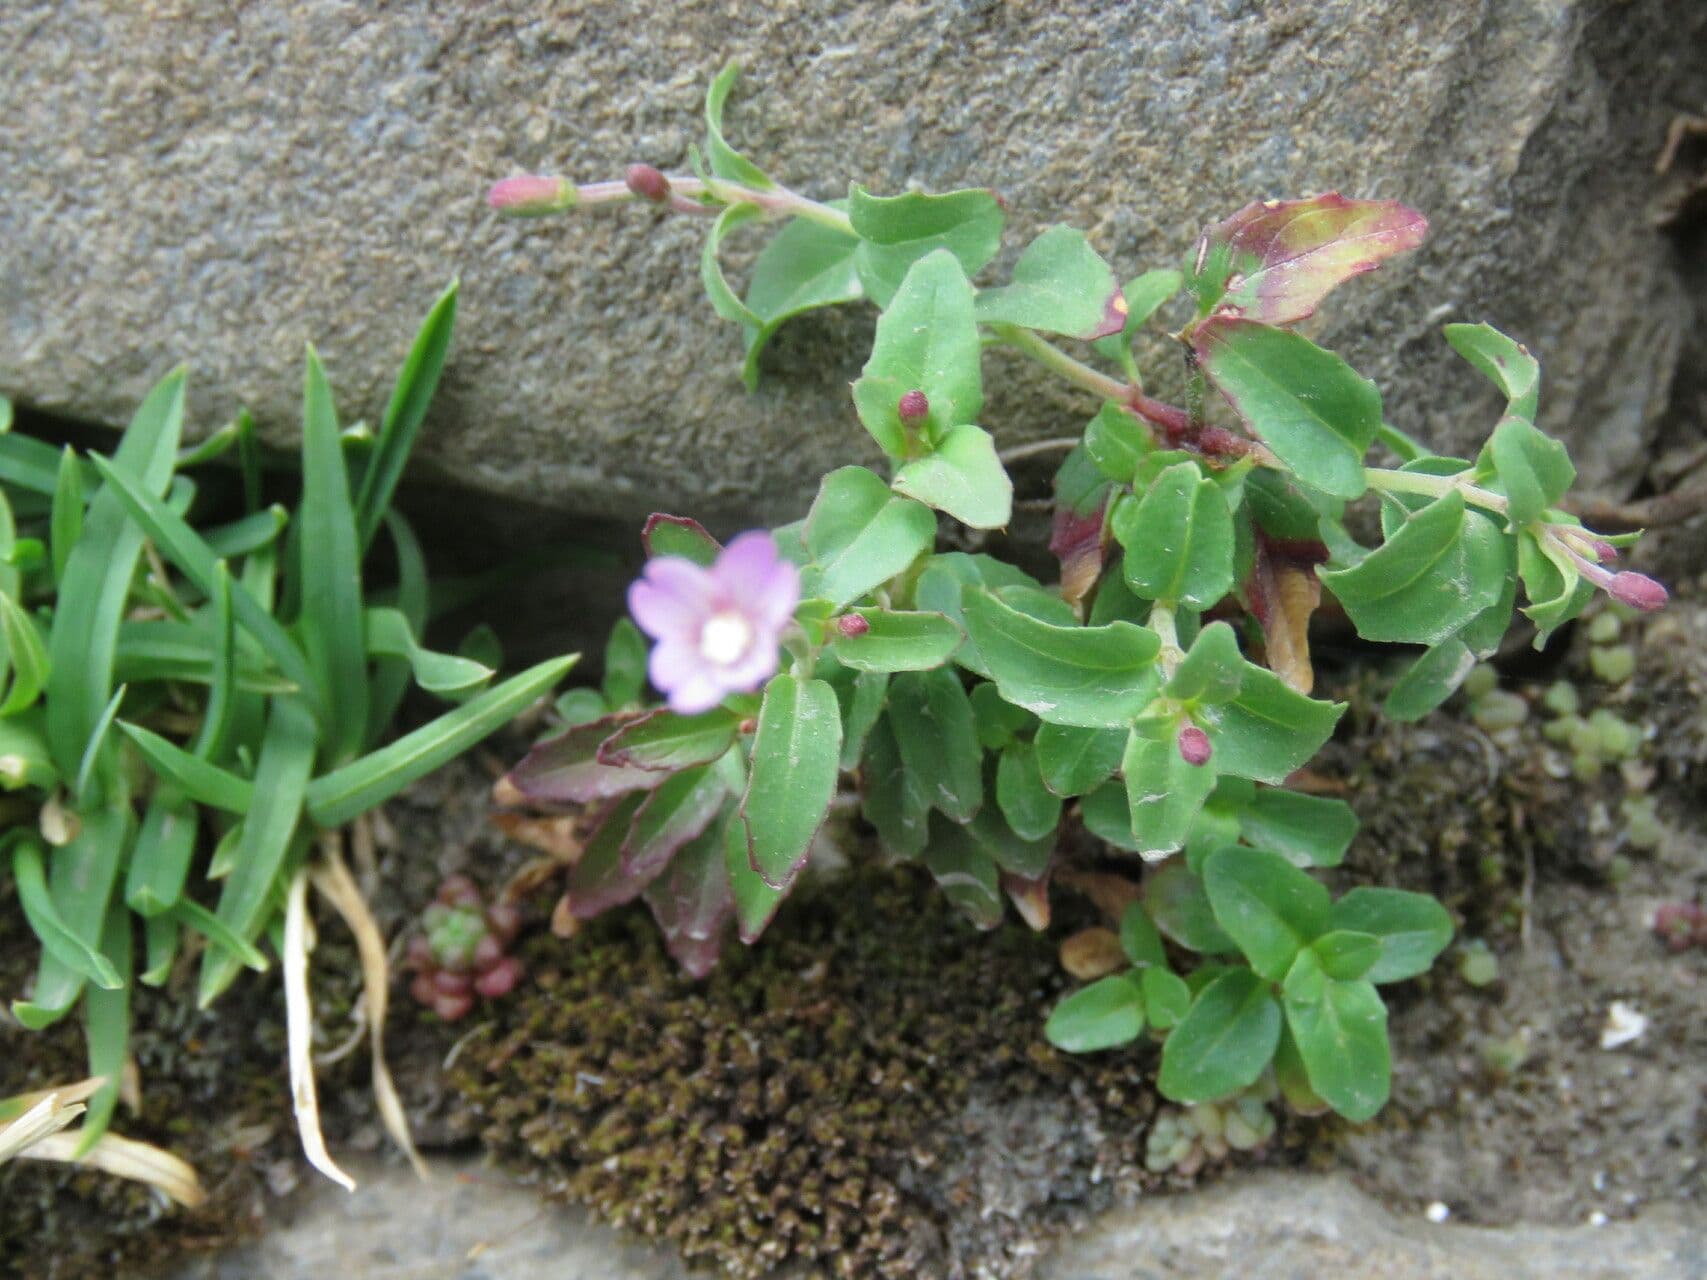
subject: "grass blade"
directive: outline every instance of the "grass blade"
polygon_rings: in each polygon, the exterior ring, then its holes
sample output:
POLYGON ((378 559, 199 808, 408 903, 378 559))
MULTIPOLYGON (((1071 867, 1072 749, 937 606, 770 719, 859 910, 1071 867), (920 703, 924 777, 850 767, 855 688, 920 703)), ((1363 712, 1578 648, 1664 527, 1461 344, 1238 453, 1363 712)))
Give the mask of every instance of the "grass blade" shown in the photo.
POLYGON ((54 583, 62 583, 68 559, 82 532, 84 512, 84 499, 82 470, 74 450, 67 445, 60 458, 50 517, 49 536, 54 583))
POLYGON ((545 661, 485 692, 383 748, 320 777, 308 787, 307 804, 314 821, 325 827, 339 826, 380 803, 489 735, 554 686, 578 659, 577 655, 545 661))
POLYGON ((284 507, 275 504, 265 510, 251 514, 203 533, 203 537, 214 554, 223 559, 235 559, 275 543, 289 524, 289 513, 284 507))
MULTIPOLYGON (((384 521, 394 547, 398 568, 398 583, 395 593, 395 605, 409 622, 415 634, 423 634, 428 620, 429 592, 424 557, 418 540, 409 522, 397 511, 386 511, 384 521)), ((370 746, 379 742, 388 729, 405 695, 411 674, 410 666, 402 660, 380 658, 374 663, 365 743, 370 746)))
POLYGON ((12 852, 12 869, 19 899, 26 919, 46 950, 79 976, 105 990, 123 985, 119 973, 101 951, 90 946, 71 929, 60 915, 46 884, 42 844, 34 835, 24 834, 14 840, 12 852))
POLYGON ((268 959, 254 944, 235 933, 215 914, 192 898, 184 897, 179 901, 171 914, 171 918, 201 934, 212 944, 223 949, 243 966, 257 972, 266 972, 270 967, 268 959))
POLYGON ((454 328, 459 284, 453 280, 435 303, 418 332, 400 372, 382 422, 374 454, 363 472, 356 502, 356 517, 360 552, 366 554, 389 507, 439 380, 454 328))
MULTIPOLYGON (((50 741, 61 776, 75 776, 86 746, 111 695, 117 636, 145 536, 127 512, 126 504, 110 482, 94 495, 85 517, 82 535, 70 554, 61 582, 49 646, 50 664, 47 698, 54 711, 48 723, 50 741)), ((112 460, 99 468, 103 477, 122 477, 136 492, 158 499, 169 486, 182 428, 185 373, 180 369, 167 376, 149 393, 127 429, 112 460)))
POLYGON ((7 433, 0 435, 0 480, 26 490, 51 497, 56 492, 60 460, 58 451, 44 442, 7 433))
POLYGON ((152 796, 132 850, 126 879, 125 902, 129 908, 150 919, 169 911, 182 897, 199 829, 197 808, 177 785, 162 783, 152 796))
POLYGON ((248 814, 257 803, 256 785, 189 752, 148 729, 126 722, 120 722, 120 729, 138 748, 161 777, 180 788, 191 800, 239 815, 248 814))
POLYGON ((11 685, 0 707, 0 717, 8 717, 16 714, 35 702, 47 684, 49 669, 49 655, 40 631, 31 617, 9 594, 0 593, 0 633, 4 638, 12 669, 11 685))
POLYGON ((120 705, 126 692, 126 687, 121 684, 108 702, 92 731, 80 761, 73 790, 80 800, 84 797, 120 705))
POLYGON ((0 790, 11 791, 26 787, 37 787, 47 791, 57 785, 59 778, 53 765, 44 730, 44 717, 38 709, 30 713, 0 718, 0 790))
POLYGON ((120 984, 112 990, 90 989, 83 1004, 90 1076, 103 1078, 104 1083, 88 1101, 86 1117, 80 1131, 76 1154, 80 1159, 98 1142, 108 1127, 118 1099, 119 1084, 124 1071, 130 1031, 130 981, 132 973, 132 923, 129 911, 109 911, 103 930, 102 952, 121 978, 120 984))
POLYGON ((309 346, 306 360, 302 454, 303 490, 296 530, 300 538, 298 566, 302 595, 298 629, 310 665, 329 701, 328 734, 323 758, 331 765, 343 764, 360 752, 367 725, 368 684, 362 629, 361 558, 348 478, 331 394, 318 354, 309 346))
POLYGON ((400 610, 389 608, 369 608, 363 612, 367 649, 370 654, 406 660, 417 684, 426 692, 452 699, 468 695, 488 683, 494 674, 493 669, 471 659, 429 650, 418 642, 408 619, 400 610))
MULTIPOLYGON (((212 597, 218 559, 197 533, 183 519, 97 456, 94 463, 112 493, 117 495, 164 556, 182 572, 201 593, 212 597)), ((285 678, 296 685, 319 717, 326 699, 300 649, 257 597, 242 583, 233 583, 233 611, 238 622, 255 638, 285 678)))
MULTIPOLYGON (((257 762, 252 801, 245 818, 233 868, 223 887, 217 914, 239 938, 257 938, 273 909, 273 894, 293 847, 298 847, 304 795, 315 754, 316 738, 314 720, 299 699, 275 698, 257 762)), ((204 957, 198 1001, 204 1009, 236 976, 238 963, 224 951, 211 951, 204 957)))
POLYGON ((145 968, 137 979, 146 986, 163 987, 177 958, 180 933, 179 921, 169 913, 144 918, 145 942, 145 968))

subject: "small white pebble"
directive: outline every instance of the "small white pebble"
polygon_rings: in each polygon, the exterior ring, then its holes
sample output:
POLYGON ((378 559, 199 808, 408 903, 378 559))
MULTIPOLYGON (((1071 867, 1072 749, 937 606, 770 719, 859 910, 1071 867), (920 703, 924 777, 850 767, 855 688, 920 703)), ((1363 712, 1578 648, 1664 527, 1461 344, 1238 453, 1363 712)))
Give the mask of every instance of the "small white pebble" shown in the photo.
POLYGON ((1600 1037, 1600 1048, 1611 1050, 1633 1042, 1643 1035, 1648 1025, 1648 1019, 1631 1005, 1623 1001, 1615 1001, 1609 1006, 1606 1023, 1600 1037))
POLYGON ((1601 1227, 1606 1225, 1609 1221, 1608 1216, 1605 1212, 1597 1210, 1589 1214, 1588 1223, 1594 1227, 1601 1227))
POLYGON ((1424 1213, 1428 1221, 1438 1224, 1446 1222, 1450 1216, 1451 1211, 1448 1205, 1440 1201, 1435 1201, 1428 1205, 1424 1213))

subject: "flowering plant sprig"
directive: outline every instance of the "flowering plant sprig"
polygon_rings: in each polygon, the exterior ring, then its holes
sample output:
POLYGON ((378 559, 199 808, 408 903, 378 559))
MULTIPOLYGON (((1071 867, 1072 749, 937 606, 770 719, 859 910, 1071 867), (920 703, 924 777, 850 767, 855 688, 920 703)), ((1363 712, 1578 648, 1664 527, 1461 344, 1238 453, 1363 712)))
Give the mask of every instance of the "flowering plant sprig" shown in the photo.
POLYGON ((749 386, 768 338, 802 311, 868 299, 881 309, 871 356, 851 390, 854 411, 888 459, 888 476, 854 465, 827 474, 804 520, 722 546, 692 519, 655 515, 643 535, 650 561, 630 605, 656 646, 650 672, 668 707, 642 702, 631 630, 614 637, 603 696, 577 699, 564 730, 539 745, 500 786, 509 801, 585 807, 587 833, 563 909, 582 918, 644 896, 684 966, 707 972, 731 918, 742 941, 755 941, 798 876, 845 778, 884 846, 923 863, 977 926, 995 926, 1009 898, 1033 927, 1045 926, 1063 822, 1071 817, 1146 868, 1141 896, 1125 910, 1120 938, 1131 967, 1075 992, 1047 1020, 1051 1040, 1085 1052, 1128 1042, 1149 1029, 1163 1039, 1160 1090, 1184 1104, 1234 1097, 1271 1068, 1292 1104, 1366 1119, 1386 1101, 1391 1066, 1380 985, 1423 973, 1452 937, 1450 916, 1428 896, 1366 886, 1335 899, 1307 870, 1338 865, 1358 828, 1346 803, 1285 788, 1332 735, 1345 705, 1313 698, 1307 623, 1327 591, 1365 639, 1422 647, 1385 700, 1389 716, 1414 720, 1440 705, 1510 629, 1521 583, 1539 646, 1601 589, 1635 608, 1659 608, 1665 589, 1642 575, 1610 568, 1625 540, 1591 533, 1560 504, 1575 475, 1563 447, 1535 427, 1540 368, 1527 349, 1487 325, 1448 325, 1446 338, 1508 401, 1476 459, 1438 457, 1389 423, 1376 386, 1295 330, 1336 286, 1421 243, 1427 222, 1402 204, 1338 196, 1253 204, 1206 228, 1180 268, 1152 270, 1122 284, 1080 231, 1051 226, 1023 249, 1006 284, 974 285, 999 250, 1005 209, 988 189, 813 201, 780 185, 726 142, 721 121, 734 67, 713 82, 691 177, 635 165, 620 184, 513 178, 491 192, 500 211, 532 214, 634 200, 712 218, 701 271, 714 311, 743 330, 749 386), (939 518, 990 531, 1010 522, 1014 488, 982 415, 982 349, 1011 347, 1094 396, 1098 404, 1056 475, 1051 547, 1061 562, 1054 585, 988 555, 936 550, 939 518), (1171 336, 1187 367, 1187 405, 1166 404, 1146 393, 1134 346, 1154 316, 1180 297, 1182 322, 1171 336), (781 223, 738 296, 719 264, 724 237, 750 222, 781 223), (1348 503, 1378 502, 1383 540, 1366 547, 1344 525, 1348 503), (1398 465, 1369 465, 1379 443, 1398 465), (1211 390, 1233 419, 1213 421, 1211 390))

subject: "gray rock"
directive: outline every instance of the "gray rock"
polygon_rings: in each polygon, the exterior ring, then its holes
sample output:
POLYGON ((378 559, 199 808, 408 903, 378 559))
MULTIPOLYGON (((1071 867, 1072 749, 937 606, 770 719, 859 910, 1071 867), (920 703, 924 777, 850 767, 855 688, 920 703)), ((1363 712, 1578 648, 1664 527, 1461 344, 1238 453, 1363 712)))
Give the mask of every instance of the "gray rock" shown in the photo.
MULTIPOLYGON (((1271 1172, 1235 1178, 1205 1191, 1156 1198, 1097 1220, 1037 1267, 1038 1280, 1172 1280, 1176 1277, 1237 1277, 1248 1280, 1555 1280, 1698 1280, 1707 1274, 1707 1233, 1676 1209, 1660 1209, 1637 1220, 1600 1226, 1487 1228, 1400 1218, 1341 1179, 1271 1172)), ((677 1258, 564 1208, 542 1207, 535 1193, 479 1166, 436 1161, 434 1182, 422 1185, 407 1169, 368 1161, 349 1164, 360 1185, 354 1195, 318 1182, 287 1221, 273 1224, 259 1242, 181 1266, 172 1280, 315 1280, 328 1275, 358 1275, 367 1280, 533 1280, 685 1280, 690 1273, 677 1258)))
MULTIPOLYGON (((855 179, 884 191, 992 183, 1010 200, 1010 250, 1055 219, 1081 225, 1122 273, 1177 260, 1201 225, 1256 197, 1328 190, 1403 199, 1429 213, 1436 231, 1425 249, 1332 300, 1317 333, 1385 387, 1390 420, 1443 446, 1468 451, 1491 425, 1495 396, 1438 338, 1441 321, 1486 318, 1531 343, 1548 369, 1544 422, 1570 440, 1588 483, 1626 486, 1638 472, 1670 385, 1689 311, 1664 240, 1651 226, 1652 162, 1670 112, 1707 101, 1707 8, 1692 0, 1313 1, 1167 0, 1141 5, 932 0, 876 6, 842 0, 545 6, 526 0, 373 6, 330 0, 207 5, 178 0, 14 0, 1 7, 0 389, 28 406, 121 425, 150 382, 182 358, 196 366, 192 412, 206 430, 246 403, 278 441, 294 437, 301 345, 312 337, 329 362, 345 418, 376 418, 413 326, 449 276, 463 278, 461 337, 421 455, 422 472, 585 515, 635 516, 657 505, 733 519, 797 514, 823 468, 871 453, 846 396, 870 317, 802 321, 779 346, 774 379, 750 399, 738 387, 739 335, 713 318, 700 295, 694 260, 703 226, 636 208, 541 224, 504 224, 480 203, 487 182, 520 170, 616 177, 632 158, 678 168, 696 135, 702 85, 730 55, 752 69, 729 114, 732 134, 788 184, 827 198, 855 179)), ((1091 405, 1008 358, 991 358, 989 423, 1006 443, 1077 429, 1091 405)))

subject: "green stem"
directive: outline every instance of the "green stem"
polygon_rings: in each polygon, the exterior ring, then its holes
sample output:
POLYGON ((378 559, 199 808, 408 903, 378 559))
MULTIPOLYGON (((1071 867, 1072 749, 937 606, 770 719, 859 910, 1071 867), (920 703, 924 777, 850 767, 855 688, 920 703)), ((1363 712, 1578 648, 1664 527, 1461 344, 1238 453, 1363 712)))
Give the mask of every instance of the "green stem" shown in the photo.
POLYGON ((1409 493, 1440 498, 1453 491, 1461 493, 1468 504, 1504 514, 1508 509, 1509 503, 1506 497, 1470 484, 1462 478, 1465 473, 1453 476, 1436 476, 1383 468, 1365 468, 1365 475, 1370 488, 1391 493, 1409 493))
POLYGON ((719 179, 712 179, 706 182, 693 178, 669 177, 672 191, 688 197, 706 194, 730 204, 748 203, 770 212, 803 218, 849 236, 855 234, 848 214, 780 186, 763 192, 719 179))
POLYGON ((1161 643, 1158 661, 1165 679, 1171 679, 1185 655, 1178 641, 1175 608, 1173 604, 1158 600, 1153 603, 1147 622, 1148 627, 1159 636, 1161 643))
POLYGON ((1132 389, 1127 385, 1074 358, 1031 331, 1011 324, 999 323, 988 326, 996 339, 1072 383, 1104 399, 1128 403, 1132 389))

